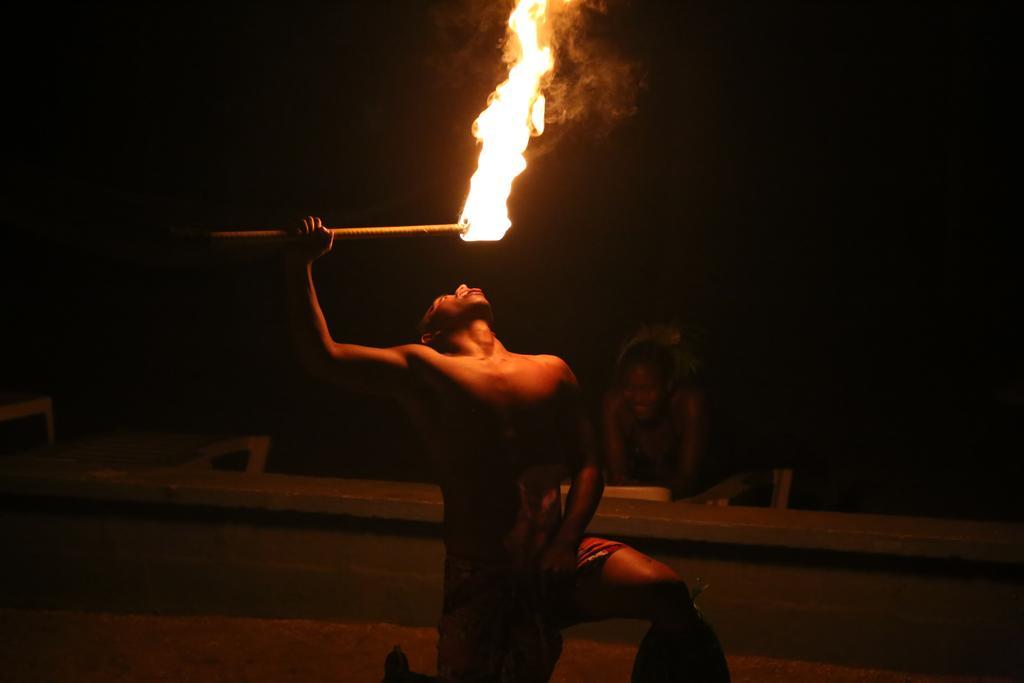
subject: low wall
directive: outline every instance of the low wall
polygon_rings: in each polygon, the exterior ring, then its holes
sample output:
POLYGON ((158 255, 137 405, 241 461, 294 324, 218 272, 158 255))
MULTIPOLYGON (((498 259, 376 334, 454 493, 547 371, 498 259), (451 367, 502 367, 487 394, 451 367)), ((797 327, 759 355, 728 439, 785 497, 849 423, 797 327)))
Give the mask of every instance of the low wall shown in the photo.
MULTIPOLYGON (((443 551, 440 534, 442 507, 437 487, 419 484, 105 466, 8 456, 0 461, 0 542, 6 550, 0 566, 0 606, 13 607, 319 618, 432 625, 440 610, 443 551)), ((699 600, 729 652, 920 672, 1020 675, 1024 672, 1024 526, 1007 524, 605 499, 591 524, 590 533, 622 539, 675 568, 691 584, 698 579, 711 587, 699 600)), ((576 627, 573 632, 593 638, 636 641, 645 625, 625 620, 576 627)))

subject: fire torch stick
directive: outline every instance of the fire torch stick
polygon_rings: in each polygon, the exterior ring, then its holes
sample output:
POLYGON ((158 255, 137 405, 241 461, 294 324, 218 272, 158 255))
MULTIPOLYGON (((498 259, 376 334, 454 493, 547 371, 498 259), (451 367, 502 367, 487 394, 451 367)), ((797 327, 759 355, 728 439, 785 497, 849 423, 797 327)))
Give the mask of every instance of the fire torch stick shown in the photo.
MULTIPOLYGON (((176 230, 176 234, 181 237, 199 239, 219 246, 266 245, 289 244, 302 238, 287 230, 234 230, 207 232, 198 230, 176 230)), ((362 227, 327 228, 333 235, 335 240, 344 239, 374 239, 390 237, 404 237, 428 235, 464 235, 469 226, 458 224, 436 224, 432 225, 362 227)))

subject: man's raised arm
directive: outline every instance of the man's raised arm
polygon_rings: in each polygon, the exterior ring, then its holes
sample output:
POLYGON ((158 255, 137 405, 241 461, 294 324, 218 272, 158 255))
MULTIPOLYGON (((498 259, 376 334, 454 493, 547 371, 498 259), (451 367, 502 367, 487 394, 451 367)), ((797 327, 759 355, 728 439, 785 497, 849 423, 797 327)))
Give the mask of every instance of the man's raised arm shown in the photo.
POLYGON ((331 380, 357 391, 399 398, 407 396, 412 384, 408 362, 410 356, 430 353, 430 349, 417 345, 383 348, 337 343, 332 338, 318 302, 312 278, 312 261, 331 250, 334 237, 323 226, 319 218, 307 217, 301 230, 302 241, 286 254, 286 283, 291 334, 302 362, 313 375, 331 380))

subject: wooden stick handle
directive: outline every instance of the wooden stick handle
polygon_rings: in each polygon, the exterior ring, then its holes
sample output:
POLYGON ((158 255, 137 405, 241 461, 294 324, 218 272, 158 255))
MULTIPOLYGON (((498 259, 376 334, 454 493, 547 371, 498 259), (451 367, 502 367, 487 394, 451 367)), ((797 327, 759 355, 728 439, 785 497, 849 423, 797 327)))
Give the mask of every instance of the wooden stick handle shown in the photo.
MULTIPOLYGON (((464 235, 468 227, 458 224, 436 224, 430 225, 363 227, 328 228, 332 233, 335 240, 344 239, 374 239, 390 237, 404 237, 428 235, 464 235)), ((294 242, 300 237, 286 230, 234 230, 207 232, 195 230, 179 230, 175 232, 179 236, 207 240, 213 244, 221 245, 248 244, 285 244, 294 242)))

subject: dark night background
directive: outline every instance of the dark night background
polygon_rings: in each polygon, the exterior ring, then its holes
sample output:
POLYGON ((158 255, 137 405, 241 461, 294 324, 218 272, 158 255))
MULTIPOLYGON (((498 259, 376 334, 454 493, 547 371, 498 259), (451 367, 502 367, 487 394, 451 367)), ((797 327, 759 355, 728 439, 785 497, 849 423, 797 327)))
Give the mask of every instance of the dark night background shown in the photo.
MULTIPOLYGON (((498 245, 429 239, 342 244, 315 269, 322 303, 336 339, 384 346, 413 340, 416 321, 434 295, 464 282, 485 288, 496 310, 498 334, 512 351, 556 353, 571 363, 594 408, 622 339, 640 323, 675 320, 707 329, 704 384, 712 409, 711 455, 726 472, 764 464, 796 466, 794 506, 811 508, 954 517, 1024 519, 1018 488, 1024 402, 1020 353, 1018 253, 1008 243, 1005 90, 1020 79, 1008 67, 998 5, 928 2, 634 2, 618 2, 591 26, 603 42, 637 63, 643 76, 634 114, 606 131, 585 121, 549 135, 512 191, 512 232, 498 245)), ((270 471, 422 480, 430 478, 405 419, 389 404, 341 392, 305 376, 288 343, 280 264, 273 254, 208 255, 163 240, 169 226, 283 226, 315 212, 332 225, 396 225, 453 221, 477 159, 469 127, 500 78, 499 25, 481 33, 464 14, 481 2, 408 2, 193 5, 24 11, 3 26, 7 126, 0 263, 3 297, 0 390, 46 392, 55 399, 59 440, 111 429, 270 433, 275 439, 270 471)))

